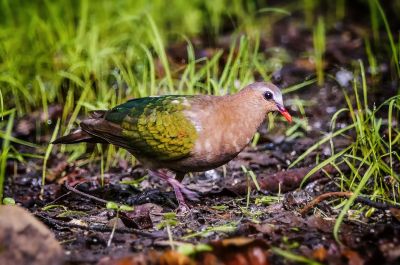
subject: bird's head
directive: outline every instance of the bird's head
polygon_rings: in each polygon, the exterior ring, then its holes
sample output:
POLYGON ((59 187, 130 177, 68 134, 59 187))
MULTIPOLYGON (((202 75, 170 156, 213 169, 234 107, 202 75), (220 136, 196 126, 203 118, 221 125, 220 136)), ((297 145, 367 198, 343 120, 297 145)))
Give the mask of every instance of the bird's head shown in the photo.
POLYGON ((244 92, 248 92, 254 99, 257 99, 257 103, 258 107, 262 106, 265 110, 266 114, 268 112, 275 111, 280 112, 288 122, 292 122, 292 118, 288 111, 285 108, 283 104, 282 94, 279 88, 271 83, 261 82, 257 82, 249 85, 243 89, 244 92))

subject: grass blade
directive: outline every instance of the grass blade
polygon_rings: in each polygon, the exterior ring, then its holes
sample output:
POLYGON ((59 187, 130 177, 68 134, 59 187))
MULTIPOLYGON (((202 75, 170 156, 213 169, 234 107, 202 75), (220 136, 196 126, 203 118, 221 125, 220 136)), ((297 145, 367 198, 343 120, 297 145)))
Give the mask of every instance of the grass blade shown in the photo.
POLYGON ((47 147, 43 161, 42 171, 42 175, 41 186, 40 196, 43 196, 44 190, 45 181, 46 173, 47 162, 50 156, 53 146, 53 144, 51 144, 56 138, 57 137, 60 126, 60 119, 58 119, 54 130, 51 138, 50 142, 47 147))

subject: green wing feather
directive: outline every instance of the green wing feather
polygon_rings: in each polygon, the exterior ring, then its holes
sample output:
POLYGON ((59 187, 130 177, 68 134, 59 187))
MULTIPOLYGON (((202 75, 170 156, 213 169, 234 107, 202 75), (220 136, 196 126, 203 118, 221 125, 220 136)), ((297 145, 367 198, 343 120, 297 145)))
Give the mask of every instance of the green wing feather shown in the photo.
POLYGON ((197 132, 192 122, 186 118, 183 111, 190 108, 190 97, 184 96, 163 96, 159 97, 150 97, 131 100, 110 110, 105 116, 106 120, 120 125, 122 129, 122 136, 127 145, 131 146, 133 152, 139 155, 144 155, 165 161, 179 159, 189 155, 193 149, 197 136, 197 132))

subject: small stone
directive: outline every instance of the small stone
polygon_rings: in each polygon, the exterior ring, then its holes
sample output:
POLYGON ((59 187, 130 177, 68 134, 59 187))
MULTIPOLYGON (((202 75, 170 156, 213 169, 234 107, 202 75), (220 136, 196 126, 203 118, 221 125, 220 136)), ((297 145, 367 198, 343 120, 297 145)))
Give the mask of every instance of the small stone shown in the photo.
POLYGON ((353 73, 347 70, 343 69, 340 69, 336 74, 336 79, 339 84, 343 87, 347 87, 350 83, 350 82, 353 78, 353 73))
POLYGON ((60 245, 50 230, 33 216, 30 212, 16 205, 6 205, 0 207, 0 264, 36 265, 57 265, 63 263, 63 251, 60 245))
POLYGON ((113 217, 115 218, 110 219, 108 223, 107 224, 108 227, 113 228, 115 225, 115 228, 120 229, 126 228, 126 227, 121 219, 119 218, 113 217))

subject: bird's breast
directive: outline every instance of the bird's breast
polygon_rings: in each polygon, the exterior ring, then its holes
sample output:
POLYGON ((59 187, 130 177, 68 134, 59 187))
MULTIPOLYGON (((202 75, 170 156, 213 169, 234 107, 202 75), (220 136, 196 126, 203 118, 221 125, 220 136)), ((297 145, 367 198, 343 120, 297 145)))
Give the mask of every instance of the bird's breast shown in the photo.
POLYGON ((216 167, 225 164, 235 157, 239 152, 243 150, 250 141, 257 129, 257 126, 249 125, 246 121, 240 122, 237 121, 233 118, 220 115, 211 115, 211 112, 207 119, 201 120, 199 126, 201 129, 198 133, 198 137, 191 155, 192 159, 190 160, 202 166, 210 165, 216 167))
POLYGON ((205 104, 194 104, 190 110, 185 111, 185 115, 193 124, 197 132, 197 137, 193 148, 190 154, 187 158, 183 159, 176 164, 177 167, 181 167, 183 171, 202 171, 220 166, 228 162, 236 156, 239 152, 243 150, 250 141, 257 130, 265 115, 259 115, 251 116, 247 108, 239 108, 236 106, 244 106, 233 102, 226 103, 216 100, 210 100, 205 104))

